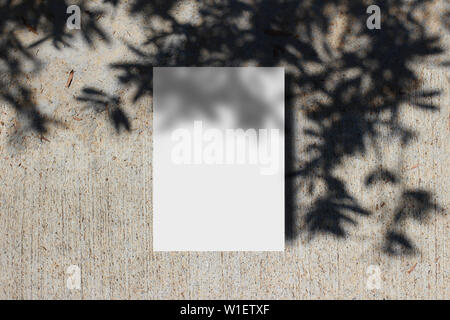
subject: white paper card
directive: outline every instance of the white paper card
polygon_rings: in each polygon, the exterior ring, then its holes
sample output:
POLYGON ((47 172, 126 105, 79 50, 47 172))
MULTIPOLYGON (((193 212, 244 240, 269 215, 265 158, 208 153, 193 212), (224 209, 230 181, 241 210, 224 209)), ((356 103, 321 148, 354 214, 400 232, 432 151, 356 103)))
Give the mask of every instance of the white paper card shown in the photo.
POLYGON ((153 250, 158 251, 284 251, 284 68, 191 68, 172 68, 154 68, 153 117, 153 250))

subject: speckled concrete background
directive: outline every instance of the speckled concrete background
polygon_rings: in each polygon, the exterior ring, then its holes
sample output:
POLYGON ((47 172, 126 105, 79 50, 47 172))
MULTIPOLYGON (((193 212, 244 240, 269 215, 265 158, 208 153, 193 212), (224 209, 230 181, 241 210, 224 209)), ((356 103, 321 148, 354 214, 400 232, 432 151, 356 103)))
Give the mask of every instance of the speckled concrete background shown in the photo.
MULTIPOLYGON (((373 166, 381 165, 375 151, 346 159, 338 169, 338 175, 346 180, 349 192, 358 197, 364 207, 376 213, 359 220, 350 237, 341 240, 327 234, 310 240, 301 236, 288 243, 284 253, 215 252, 209 253, 152 253, 152 101, 149 95, 133 103, 134 90, 120 86, 116 80, 118 73, 107 66, 111 63, 136 59, 135 54, 125 44, 138 44, 145 40, 139 22, 126 14, 126 3, 115 8, 99 1, 91 1, 90 6, 99 6, 106 11, 99 21, 111 39, 109 43, 98 41, 91 48, 77 34, 71 48, 56 49, 50 42, 34 48, 33 53, 41 63, 41 69, 24 80, 32 89, 41 112, 57 122, 43 138, 32 131, 22 131, 14 109, 0 101, 0 299, 216 299, 220 298, 231 299, 385 299, 449 299, 449 221, 446 214, 449 203, 449 134, 450 130, 448 68, 438 67, 439 63, 449 61, 449 33, 433 18, 428 19, 430 31, 439 34, 447 45, 447 51, 438 57, 414 66, 424 86, 443 90, 441 95, 428 98, 441 107, 436 113, 410 108, 400 114, 402 123, 414 125, 418 135, 402 152, 400 168, 407 186, 425 188, 433 193, 432 201, 441 207, 433 209, 432 219, 424 224, 409 220, 405 226, 419 250, 415 255, 395 257, 387 255, 380 250, 388 220, 384 213, 391 205, 383 199, 396 196, 396 189, 378 186, 363 190, 363 179, 373 166), (120 96, 131 125, 130 133, 117 134, 104 113, 96 113, 75 99, 85 87, 102 87, 107 94, 120 96), (69 290, 66 286, 66 268, 71 265, 79 265, 82 275, 81 290, 69 290), (382 287, 376 291, 366 289, 367 269, 370 265, 378 265, 381 271, 382 287), (65 88, 70 70, 75 70, 71 87, 65 88), (380 206, 386 210, 374 210, 380 206)), ((383 146, 383 165, 398 165, 400 146, 400 142, 383 146)), ((186 1, 173 13, 177 19, 198 20, 195 3, 186 1)), ((38 36, 25 30, 17 35, 26 43, 32 43, 38 36)), ((445 1, 436 1, 430 12, 439 16, 445 9, 445 1)), ((297 121, 301 129, 309 124, 300 114, 297 121)), ((300 191, 299 196, 305 206, 312 200, 300 191)), ((298 131, 297 141, 302 145, 304 138, 298 131)))

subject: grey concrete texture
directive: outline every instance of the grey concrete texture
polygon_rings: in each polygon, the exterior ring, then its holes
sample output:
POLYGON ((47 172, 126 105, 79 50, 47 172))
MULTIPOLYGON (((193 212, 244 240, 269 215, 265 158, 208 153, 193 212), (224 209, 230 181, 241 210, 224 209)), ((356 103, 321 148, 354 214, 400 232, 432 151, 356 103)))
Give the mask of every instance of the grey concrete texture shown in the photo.
MULTIPOLYGON (((365 25, 368 14, 352 14, 352 1, 326 1, 321 5, 301 0, 297 29, 282 29, 290 20, 277 19, 267 25, 249 8, 262 1, 235 1, 233 6, 214 1, 154 1, 146 4, 142 1, 93 1, 77 1, 82 8, 82 29, 70 31, 54 27, 51 14, 34 20, 24 11, 19 27, 13 18, 1 19, 2 40, 0 106, 0 299, 449 299, 449 130, 449 6, 445 0, 428 1, 418 7, 397 5, 397 1, 387 1, 382 10, 382 29, 369 34, 365 25), (169 253, 152 253, 152 113, 151 66, 195 65, 234 66, 268 66, 286 67, 286 73, 307 83, 292 89, 294 164, 297 174, 292 178, 294 195, 292 227, 294 231, 282 253, 249 252, 169 253), (339 110, 330 115, 324 111, 339 102, 350 108, 356 105, 354 91, 363 95, 375 86, 380 93, 368 96, 364 103, 371 104, 378 122, 373 122, 376 133, 350 128, 342 143, 339 130, 332 130, 341 117, 348 117, 349 126, 359 118, 372 119, 371 111, 350 113, 339 110), (382 79, 373 77, 380 66, 376 56, 370 56, 372 36, 397 28, 399 43, 410 33, 412 37, 382 63, 388 66, 402 64, 404 75, 385 68, 382 79), (81 270, 81 290, 69 290, 66 285, 69 265, 78 265, 81 270), (371 264, 380 267, 381 287, 370 290, 366 288, 371 264), (401 98, 390 91, 397 81, 412 81, 401 98), (352 59, 364 58, 364 63, 340 70, 349 57, 343 53, 356 52, 352 59), (421 40, 426 36, 439 38, 435 44, 441 49, 425 56, 429 43, 421 40), (391 21, 407 21, 408 13, 420 23, 402 29, 391 21), (299 65, 294 61, 308 58, 308 50, 313 50, 318 57, 299 65), (230 46, 220 38, 230 30, 239 30, 223 37, 236 36, 230 46), (347 78, 350 88, 341 92, 338 88, 347 78), (328 28, 323 28, 320 14, 327 18, 328 28), (392 85, 377 87, 377 82, 391 81, 392 85), (415 56, 402 61, 402 56, 415 51, 415 56), (388 104, 396 104, 395 108, 375 109, 388 104), (72 70, 74 75, 69 87, 66 83, 72 70), (357 86, 350 85, 355 78, 360 79, 357 86), (252 48, 244 46, 255 38, 252 48), (317 82, 327 90, 317 90, 317 82)), ((69 2, 60 1, 56 10, 65 10, 69 2)), ((396 46, 395 41, 385 32, 387 45, 396 46)), ((37 6, 47 1, 35 1, 37 6)))

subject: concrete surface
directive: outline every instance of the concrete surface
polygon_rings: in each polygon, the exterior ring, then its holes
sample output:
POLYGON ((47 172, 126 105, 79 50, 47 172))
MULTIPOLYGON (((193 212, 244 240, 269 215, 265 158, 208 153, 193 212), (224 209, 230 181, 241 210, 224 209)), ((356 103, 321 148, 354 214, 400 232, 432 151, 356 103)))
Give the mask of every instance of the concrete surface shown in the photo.
MULTIPOLYGON (((449 203, 449 134, 450 130, 448 68, 437 67, 437 63, 449 60, 449 50, 436 60, 414 65, 425 87, 443 89, 442 95, 429 98, 441 108, 433 113, 405 107, 400 121, 415 126, 419 136, 403 150, 400 167, 407 186, 426 188, 434 193, 433 201, 443 209, 433 209, 432 219, 424 225, 410 220, 405 227, 420 251, 417 255, 394 257, 385 254, 379 249, 388 218, 381 212, 360 220, 349 238, 340 240, 326 234, 310 241, 301 236, 289 243, 284 253, 219 252, 203 253, 152 253, 152 118, 151 97, 147 96, 133 103, 134 90, 119 85, 116 80, 117 72, 108 68, 108 64, 123 60, 133 61, 136 57, 124 43, 138 44, 145 39, 137 21, 127 16, 123 6, 115 9, 102 4, 107 12, 99 21, 111 37, 111 43, 96 42, 90 49, 80 37, 74 43, 74 47, 57 50, 49 43, 34 48, 33 52, 42 64, 41 71, 24 80, 33 90, 41 111, 61 123, 50 127, 44 139, 31 131, 21 133, 14 109, 4 102, 0 102, 0 298, 7 299, 229 299, 385 299, 449 299, 449 221, 446 215, 449 203), (120 96, 125 103, 123 107, 131 122, 131 132, 117 135, 104 113, 95 113, 76 99, 84 86, 101 87, 109 94, 120 96), (81 290, 68 290, 66 268, 71 265, 79 265, 82 275, 81 290), (367 267, 377 264, 381 271, 382 287, 377 290, 367 290, 367 267), (72 68, 75 72, 71 87, 65 88, 68 75, 72 68)), ((369 152, 363 157, 350 157, 339 168, 337 173, 347 181, 350 192, 358 198, 364 206, 373 210, 387 197, 395 197, 397 190, 375 187, 367 191, 363 186, 363 177, 379 162, 375 152, 369 152)), ((385 166, 398 166, 400 142, 383 146, 385 166)), ((444 37, 448 50, 449 34, 430 19, 430 28, 444 37)), ((177 19, 186 19, 185 14, 195 15, 196 11, 188 5, 178 13, 177 19)), ((27 43, 35 42, 37 35, 24 31, 19 36, 27 43)), ((303 207, 313 201, 300 191, 303 207)), ((307 121, 299 114, 299 128, 307 127, 307 121)), ((303 145, 305 138, 298 129, 298 142, 303 145)), ((444 7, 436 6, 436 15, 444 7)), ((299 180, 300 190, 307 190, 299 180)), ((100 5, 100 1, 92 1, 92 5, 100 5)))

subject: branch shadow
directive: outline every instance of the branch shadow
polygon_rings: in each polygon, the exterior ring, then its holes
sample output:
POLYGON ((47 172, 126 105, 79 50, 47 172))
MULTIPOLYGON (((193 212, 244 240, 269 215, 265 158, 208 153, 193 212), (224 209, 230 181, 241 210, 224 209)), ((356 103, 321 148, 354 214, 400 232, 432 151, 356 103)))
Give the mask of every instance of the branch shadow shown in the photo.
MULTIPOLYGON (((345 239, 360 220, 373 213, 348 191, 348 183, 334 172, 349 157, 364 156, 372 145, 388 144, 400 138, 403 148, 407 146, 417 134, 413 127, 404 126, 399 119, 401 105, 432 112, 439 110, 439 106, 429 102, 440 95, 440 91, 421 89, 420 80, 410 65, 443 52, 439 38, 428 34, 423 19, 418 18, 430 1, 381 0, 377 2, 382 12, 382 30, 370 30, 366 26, 366 3, 347 0, 312 1, 272 0, 235 0, 217 1, 207 0, 187 8, 194 13, 187 21, 179 15, 181 2, 172 0, 145 1, 131 0, 127 5, 129 17, 143 21, 147 38, 140 46, 125 45, 137 58, 133 61, 118 61, 109 67, 119 73, 118 82, 123 86, 134 90, 133 103, 153 93, 153 67, 208 66, 221 67, 254 66, 263 67, 284 66, 286 70, 285 86, 286 170, 285 190, 286 198, 286 239, 293 240, 304 232, 312 238, 320 234, 328 234, 345 239), (308 205, 299 201, 299 181, 307 185, 308 197, 321 187, 321 193, 308 205), (305 150, 299 150, 297 136, 308 142, 305 150), (171 28, 161 28, 155 21, 168 24, 171 28), (299 122, 308 124, 302 128, 299 122)), ((4 70, 13 86, 1 79, 0 96, 28 119, 31 130, 45 134, 50 121, 40 114, 29 90, 21 81, 24 76, 23 62, 30 61, 36 66, 34 72, 39 72, 39 63, 10 31, 11 27, 45 34, 31 48, 50 40, 55 47, 69 46, 74 36, 65 30, 67 1, 3 1, 0 13, 0 33, 2 37, 0 56, 4 70)), ((382 168, 373 169, 364 179, 366 189, 383 180, 403 190, 385 237, 384 253, 392 255, 417 253, 413 241, 400 226, 410 217, 424 224, 431 213, 444 210, 431 201, 433 195, 427 190, 406 188, 401 170, 382 168), (412 203, 416 206, 412 209, 407 206, 412 203)), ((109 119, 118 133, 130 131, 131 123, 120 106, 120 97, 104 93, 102 89, 86 87, 76 99, 101 112, 108 110, 109 119)), ((89 11, 81 1, 85 24, 81 31, 86 42, 92 45, 97 38, 109 42, 109 35, 95 22, 100 12, 89 11)), ((264 112, 254 117, 241 108, 234 111, 236 118, 249 126, 272 115, 264 112)), ((196 83, 171 79, 174 85, 184 89, 196 83)), ((208 97, 201 97, 202 103, 197 111, 208 113, 208 97)), ((126 2, 118 0, 104 0, 103 4, 117 7, 126 2)), ((173 115, 175 120, 184 118, 186 109, 181 109, 173 115)), ((200 97, 185 95, 184 100, 194 100, 200 97)), ((448 26, 448 13, 444 13, 442 19, 448 26)))
MULTIPOLYGON (((67 0, 50 0, 46 1, 28 0, 26 1, 0 1, 0 68, 2 75, 0 79, 0 98, 16 111, 16 128, 13 135, 13 140, 21 140, 25 132, 34 132, 41 136, 47 132, 50 125, 56 125, 60 127, 64 127, 61 123, 46 116, 39 110, 33 91, 26 83, 25 79, 31 74, 37 74, 42 71, 41 61, 32 53, 32 49, 49 42, 59 50, 70 46, 74 38, 74 33, 66 29, 66 21, 69 16, 66 12, 67 7, 71 5, 67 0), (30 44, 24 45, 19 34, 26 32, 32 33, 38 39, 30 44)), ((82 16, 81 36, 91 47, 97 39, 108 42, 109 38, 106 33, 97 23, 97 15, 102 13, 100 11, 92 12, 87 9, 87 1, 78 1, 82 16)))
MULTIPOLYGON (((440 109, 427 101, 440 94, 440 90, 420 90, 420 82, 410 64, 443 52, 438 37, 429 36, 423 22, 416 18, 417 12, 423 9, 428 1, 413 1, 406 5, 399 1, 378 1, 382 11, 382 30, 366 29, 366 4, 349 1, 327 1, 310 3, 306 1, 225 1, 218 3, 206 2, 198 8, 201 24, 182 22, 172 13, 177 1, 149 2, 136 0, 133 4, 130 14, 143 16, 146 22, 156 17, 171 24, 171 31, 159 31, 151 25, 152 33, 140 48, 130 47, 140 60, 135 63, 116 63, 110 67, 123 71, 118 80, 124 85, 136 88, 135 100, 147 94, 152 95, 152 66, 286 66, 286 171, 286 239, 293 240, 302 232, 311 235, 330 234, 342 239, 349 237, 349 226, 357 226, 358 219, 373 214, 347 191, 346 182, 335 174, 335 169, 350 156, 366 155, 370 144, 390 144, 389 139, 399 138, 405 147, 417 133, 413 128, 403 126, 399 120, 400 106, 408 104, 431 113, 440 109), (299 214, 297 182, 300 178, 308 183, 311 195, 318 185, 325 185, 324 192, 316 198, 304 214, 299 214), (303 129, 303 135, 312 140, 299 160, 295 136, 298 131, 297 111, 307 118, 312 127, 303 129), (302 105, 298 106, 299 96, 309 96, 302 105), (156 54, 145 50, 151 46, 156 47, 156 54), (382 135, 381 130, 387 130, 390 135, 382 135), (340 22, 335 19, 340 15, 340 22)), ((394 255, 399 245, 403 254, 415 253, 412 239, 394 230, 395 222, 386 235, 385 253, 394 255)), ((399 208, 412 197, 417 204, 416 217, 440 209, 429 202, 433 195, 423 190, 407 190, 399 201, 399 208)), ((367 188, 381 180, 405 189, 401 172, 383 168, 372 171, 364 180, 367 188)), ((402 208, 392 214, 397 217, 402 208)), ((177 115, 183 118, 183 109, 177 115)))
POLYGON ((106 112, 109 119, 111 123, 115 129, 117 133, 121 133, 122 129, 129 132, 131 131, 131 125, 129 120, 125 113, 121 107, 121 100, 119 96, 113 95, 109 95, 96 88, 87 87, 82 90, 82 95, 78 96, 75 100, 86 103, 88 108, 92 109, 98 113, 102 113, 106 112))

